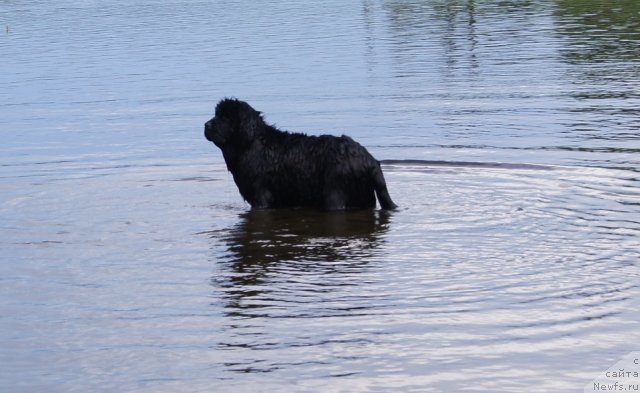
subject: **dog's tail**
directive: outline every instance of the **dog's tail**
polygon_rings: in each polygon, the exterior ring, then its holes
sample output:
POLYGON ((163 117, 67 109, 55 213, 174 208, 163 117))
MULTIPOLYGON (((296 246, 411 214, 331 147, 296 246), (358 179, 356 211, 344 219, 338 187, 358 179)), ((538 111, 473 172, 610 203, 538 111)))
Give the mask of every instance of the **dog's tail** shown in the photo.
POLYGON ((382 209, 389 210, 393 210, 398 207, 392 200, 390 196, 387 188, 385 179, 379 163, 378 162, 373 174, 374 185, 374 189, 378 200, 382 209))

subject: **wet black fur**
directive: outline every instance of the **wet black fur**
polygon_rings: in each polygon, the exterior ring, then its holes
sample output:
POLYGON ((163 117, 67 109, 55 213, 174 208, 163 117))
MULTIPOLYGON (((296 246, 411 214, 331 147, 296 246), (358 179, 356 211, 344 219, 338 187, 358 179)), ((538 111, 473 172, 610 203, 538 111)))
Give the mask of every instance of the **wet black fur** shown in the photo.
POLYGON ((332 210, 376 208, 376 194, 383 209, 393 209, 397 207, 389 196, 380 165, 365 148, 347 136, 338 137, 329 135, 311 136, 299 133, 291 133, 279 130, 273 126, 265 123, 261 114, 245 102, 234 99, 223 99, 217 104, 214 117, 205 124, 205 137, 221 149, 227 166, 243 198, 256 208, 307 207, 332 210))

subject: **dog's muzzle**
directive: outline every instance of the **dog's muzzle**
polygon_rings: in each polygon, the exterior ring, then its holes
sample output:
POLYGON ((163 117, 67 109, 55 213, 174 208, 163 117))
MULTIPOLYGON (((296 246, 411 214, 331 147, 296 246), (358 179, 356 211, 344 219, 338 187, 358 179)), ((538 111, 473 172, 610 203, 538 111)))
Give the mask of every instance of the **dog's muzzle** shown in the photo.
POLYGON ((205 130, 204 134, 206 139, 220 147, 225 143, 225 137, 217 124, 214 120, 209 120, 205 125, 205 130))
POLYGON ((208 122, 204 124, 204 134, 206 139, 212 142, 213 142, 213 139, 214 127, 211 121, 208 122))

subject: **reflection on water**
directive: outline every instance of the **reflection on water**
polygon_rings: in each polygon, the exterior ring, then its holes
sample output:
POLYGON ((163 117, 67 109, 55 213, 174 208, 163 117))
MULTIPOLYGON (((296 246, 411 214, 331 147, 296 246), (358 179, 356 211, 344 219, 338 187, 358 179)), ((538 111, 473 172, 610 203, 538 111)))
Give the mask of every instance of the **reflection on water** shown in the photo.
POLYGON ((252 210, 239 216, 240 222, 230 229, 214 235, 221 236, 228 244, 231 259, 248 264, 269 264, 275 262, 308 260, 333 262, 346 259, 366 257, 367 251, 375 249, 380 240, 380 236, 387 227, 390 213, 377 211, 329 212, 299 210, 252 210))
MULTIPOLYGON (((585 73, 590 67, 599 68, 602 62, 611 65, 618 63, 622 68, 613 73, 609 73, 610 78, 619 79, 638 78, 637 62, 640 58, 638 50, 640 39, 640 3, 633 1, 625 1, 614 4, 597 1, 582 1, 558 0, 554 9, 554 15, 557 20, 557 31, 568 38, 566 47, 562 52, 565 59, 573 64, 585 66, 585 73)), ((604 73, 600 74, 595 73, 584 75, 590 79, 598 76, 605 77, 604 73)), ((604 67, 599 70, 605 72, 604 67)))
POLYGON ((333 324, 335 329, 336 319, 369 316, 383 300, 384 296, 363 292, 358 287, 370 284, 366 277, 373 278, 371 268, 385 259, 382 248, 392 213, 384 211, 323 212, 303 210, 258 210, 240 214, 236 225, 209 233, 213 244, 216 271, 212 278, 215 299, 222 301, 226 318, 216 347, 224 356, 223 366, 226 371, 246 373, 274 372, 296 366, 315 367, 329 365, 333 362, 322 355, 314 359, 314 352, 321 353, 323 348, 356 345, 371 341, 364 332, 336 338, 335 331, 326 327, 319 332, 318 324, 333 324), (295 322, 302 318, 311 322, 304 324, 295 322), (283 321, 275 326, 269 320, 283 321), (295 355, 300 350, 304 350, 304 355, 295 355))
POLYGON ((388 0, 379 10, 385 15, 388 28, 380 29, 375 6, 369 3, 364 16, 372 37, 367 55, 374 71, 382 64, 387 65, 393 80, 387 82, 382 96, 394 100, 391 109, 397 117, 387 129, 404 137, 403 149, 413 145, 417 151, 432 156, 414 158, 464 160, 475 156, 479 161, 516 160, 523 158, 535 162, 591 165, 630 168, 638 168, 639 136, 636 129, 639 115, 640 97, 636 86, 640 83, 638 20, 637 3, 625 2, 613 6, 600 2, 537 2, 505 1, 497 3, 470 1, 400 2, 388 0), (443 147, 448 151, 449 157, 440 156, 443 147))
MULTIPOLYGON (((558 1, 554 13, 558 34, 563 40, 563 45, 560 50, 561 58, 571 66, 567 73, 573 85, 570 93, 578 102, 571 110, 578 115, 569 125, 575 134, 592 141, 596 141, 597 149, 605 152, 637 155, 640 151, 638 143, 640 135, 636 130, 640 116, 640 92, 637 87, 640 80, 640 3, 633 1, 616 3, 614 7, 611 3, 593 1, 579 2, 573 1, 558 1)), ((623 167, 630 167, 627 162, 623 167)))
MULTIPOLYGON (((391 213, 383 211, 324 212, 322 211, 288 210, 256 210, 241 214, 238 222, 233 227, 212 232, 211 237, 217 242, 222 241, 227 249, 224 260, 219 262, 218 271, 212 280, 215 285, 222 288, 231 304, 229 312, 235 315, 242 312, 245 304, 262 296, 262 302, 271 301, 268 293, 276 281, 285 285, 288 279, 300 273, 319 280, 307 283, 322 288, 331 275, 356 275, 365 269, 370 260, 378 255, 383 236, 388 228, 391 213)), ((251 316, 249 308, 244 315, 251 316)))

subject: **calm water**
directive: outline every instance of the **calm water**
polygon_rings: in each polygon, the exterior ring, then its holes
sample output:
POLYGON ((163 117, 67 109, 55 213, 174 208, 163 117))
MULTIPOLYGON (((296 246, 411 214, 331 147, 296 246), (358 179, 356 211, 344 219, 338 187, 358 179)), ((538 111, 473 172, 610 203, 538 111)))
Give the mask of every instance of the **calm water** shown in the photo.
POLYGON ((355 2, 131 1, 0 2, 0 134, 0 390, 10 392, 252 392, 257 391, 578 392, 617 361, 640 346, 640 3, 584 1, 367 1, 355 2), (350 134, 382 161, 391 194, 401 208, 395 212, 248 211, 225 168, 220 152, 203 138, 203 126, 218 99, 227 95, 247 100, 281 128, 312 133, 350 134))

